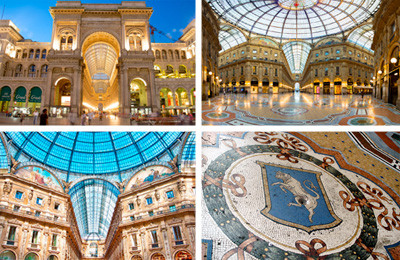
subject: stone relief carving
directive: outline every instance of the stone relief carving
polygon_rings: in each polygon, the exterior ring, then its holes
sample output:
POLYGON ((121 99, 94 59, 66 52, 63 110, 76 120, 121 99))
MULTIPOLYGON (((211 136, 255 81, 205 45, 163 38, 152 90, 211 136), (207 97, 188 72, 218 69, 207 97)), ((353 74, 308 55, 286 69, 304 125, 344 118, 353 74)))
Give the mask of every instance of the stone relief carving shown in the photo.
POLYGON ((174 159, 167 163, 172 167, 172 168, 175 173, 178 173, 179 171, 177 164, 178 160, 178 155, 176 155, 174 159))

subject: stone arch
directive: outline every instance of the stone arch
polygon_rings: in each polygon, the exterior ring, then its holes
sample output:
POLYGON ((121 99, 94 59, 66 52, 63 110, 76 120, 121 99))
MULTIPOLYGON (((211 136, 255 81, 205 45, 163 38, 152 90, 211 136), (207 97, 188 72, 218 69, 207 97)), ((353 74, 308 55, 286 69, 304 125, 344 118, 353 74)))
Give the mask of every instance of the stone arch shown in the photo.
POLYGON ((35 255, 36 257, 36 259, 34 260, 39 260, 40 258, 38 254, 34 252, 28 252, 24 257, 24 258, 22 259, 27 260, 27 257, 30 256, 31 256, 35 255))
POLYGON ((134 78, 129 81, 130 86, 131 104, 135 107, 144 107, 148 106, 149 102, 147 93, 148 89, 148 85, 146 81, 141 78, 138 77, 134 78))
POLYGON ((180 258, 179 257, 182 252, 185 252, 186 254, 186 255, 190 255, 188 256, 192 258, 187 258, 187 256, 184 259, 188 259, 190 260, 194 258, 194 254, 188 250, 186 249, 180 249, 176 250, 173 254, 173 260, 180 260, 184 258, 180 258))
POLYGON ((150 256, 150 260, 164 260, 166 259, 164 255, 160 252, 156 252, 154 253, 150 256))
POLYGON ((10 258, 8 259, 12 260, 16 260, 17 258, 17 253, 13 251, 15 250, 10 249, 7 249, 3 250, 0 254, 0 256, 5 255, 3 256, 7 256, 6 254, 8 254, 8 256, 13 256, 12 255, 13 253, 14 259, 10 258))
POLYGON ((94 44, 100 42, 104 42, 110 44, 116 50, 119 55, 121 55, 121 40, 119 36, 116 32, 100 31, 97 29, 96 29, 88 31, 84 36, 83 34, 81 44, 82 56, 86 52, 89 47, 94 44))

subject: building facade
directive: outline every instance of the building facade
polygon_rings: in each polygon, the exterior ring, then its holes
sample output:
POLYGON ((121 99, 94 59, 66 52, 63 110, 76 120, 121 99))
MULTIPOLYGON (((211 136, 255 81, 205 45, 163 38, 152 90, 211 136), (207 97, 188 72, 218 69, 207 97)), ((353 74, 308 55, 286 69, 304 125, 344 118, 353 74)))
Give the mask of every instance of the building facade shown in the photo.
POLYGON ((372 48, 375 52, 374 58, 374 78, 375 86, 373 95, 377 98, 383 101, 394 105, 400 110, 400 104, 399 87, 400 89, 399 75, 400 57, 399 59, 400 47, 399 29, 400 23, 400 8, 396 1, 383 0, 378 12, 375 16, 373 22, 373 28, 375 32, 375 36, 373 40, 372 48))
MULTIPOLYGON (((123 173, 123 182, 119 177, 99 172, 94 175, 66 176, 51 165, 58 162, 50 151, 46 157, 51 158, 45 164, 34 160, 24 161, 30 152, 28 148, 19 150, 15 145, 18 134, 0 133, 0 188, 1 192, 0 203, 0 259, 49 260, 75 260, 79 259, 122 260, 137 260, 141 259, 162 260, 184 260, 195 259, 195 133, 180 134, 179 139, 156 160, 148 162, 123 173), (175 156, 172 160, 163 159, 164 155, 168 158, 175 156)), ((105 158, 106 153, 98 153, 95 157, 105 158)), ((33 142, 40 142, 35 136, 33 142)), ((42 134, 34 133, 37 137, 42 134)), ((118 164, 123 165, 121 159, 118 164)))
POLYGON ((51 43, 39 43, 24 39, 19 30, 9 19, 0 22, 1 31, 0 42, 1 107, 2 111, 20 111, 29 114, 36 110, 48 108, 53 115, 65 114, 71 111, 79 114, 84 110, 113 111, 125 114, 159 112, 166 110, 172 114, 193 109, 194 83, 195 35, 194 22, 189 24, 178 42, 169 44, 153 44, 150 38, 155 29, 148 23, 153 11, 145 2, 124 1, 120 4, 83 4, 78 1, 58 1, 55 7, 49 8, 53 19, 53 28, 51 43), (173 102, 166 102, 164 92, 169 93, 173 102), (170 92, 162 91, 165 85, 169 85, 170 92), (173 52, 174 56, 163 56, 167 53, 173 52), (160 77, 165 80, 155 80, 160 77))

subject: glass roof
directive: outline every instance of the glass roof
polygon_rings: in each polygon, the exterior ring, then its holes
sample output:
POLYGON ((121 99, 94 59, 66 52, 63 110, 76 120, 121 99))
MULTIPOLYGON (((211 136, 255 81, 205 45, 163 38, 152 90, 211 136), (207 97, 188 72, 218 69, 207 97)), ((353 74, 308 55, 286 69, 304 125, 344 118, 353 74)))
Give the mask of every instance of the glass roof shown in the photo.
POLYGON ((336 34, 346 31, 360 24, 370 18, 377 10, 382 0, 273 0, 208 0, 211 6, 219 17, 230 23, 250 32, 250 36, 254 34, 282 39, 313 39, 336 34))
POLYGON ((7 153, 3 143, 1 139, 0 140, 0 169, 6 169, 8 168, 8 164, 7 153))
POLYGON ((94 240, 105 239, 108 231, 115 207, 118 195, 120 194, 119 190, 113 185, 106 181, 98 179, 88 179, 78 183, 71 188, 69 192, 80 232, 82 238, 88 240, 94 240))
POLYGON ((356 44, 371 51, 371 46, 373 41, 374 33, 374 32, 372 28, 372 24, 368 24, 360 27, 354 30, 348 37, 348 41, 356 44))
POLYGON ((44 164, 62 171, 79 175, 94 174, 103 174, 116 173, 130 169, 146 163, 167 152, 171 160, 176 156, 170 150, 172 147, 183 134, 182 132, 7 132, 6 135, 12 142, 17 149, 17 153, 14 157, 18 160, 19 155, 23 152, 37 161, 44 164))
POLYGON ((242 32, 236 28, 233 27, 229 25, 221 25, 220 31, 219 34, 219 41, 221 45, 222 49, 220 52, 222 52, 233 47, 238 45, 244 42, 246 42, 246 39, 242 32))
POLYGON ((309 54, 312 47, 308 44, 303 42, 289 42, 283 46, 283 50, 290 67, 292 73, 295 74, 302 74, 309 54))

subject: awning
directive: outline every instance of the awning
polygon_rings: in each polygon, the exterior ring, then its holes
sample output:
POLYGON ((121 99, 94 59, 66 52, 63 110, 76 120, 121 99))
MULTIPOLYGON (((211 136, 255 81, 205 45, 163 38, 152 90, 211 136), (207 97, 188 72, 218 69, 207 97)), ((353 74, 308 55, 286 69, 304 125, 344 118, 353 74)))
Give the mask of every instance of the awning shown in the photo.
POLYGON ((41 103, 41 99, 42 91, 39 87, 35 87, 31 89, 29 98, 29 102, 40 103, 41 103))
POLYGON ((1 89, 0 100, 1 101, 10 101, 11 99, 11 88, 7 86, 5 86, 1 89))
POLYGON ((14 99, 15 102, 26 102, 26 91, 25 87, 18 87, 15 92, 14 99))

